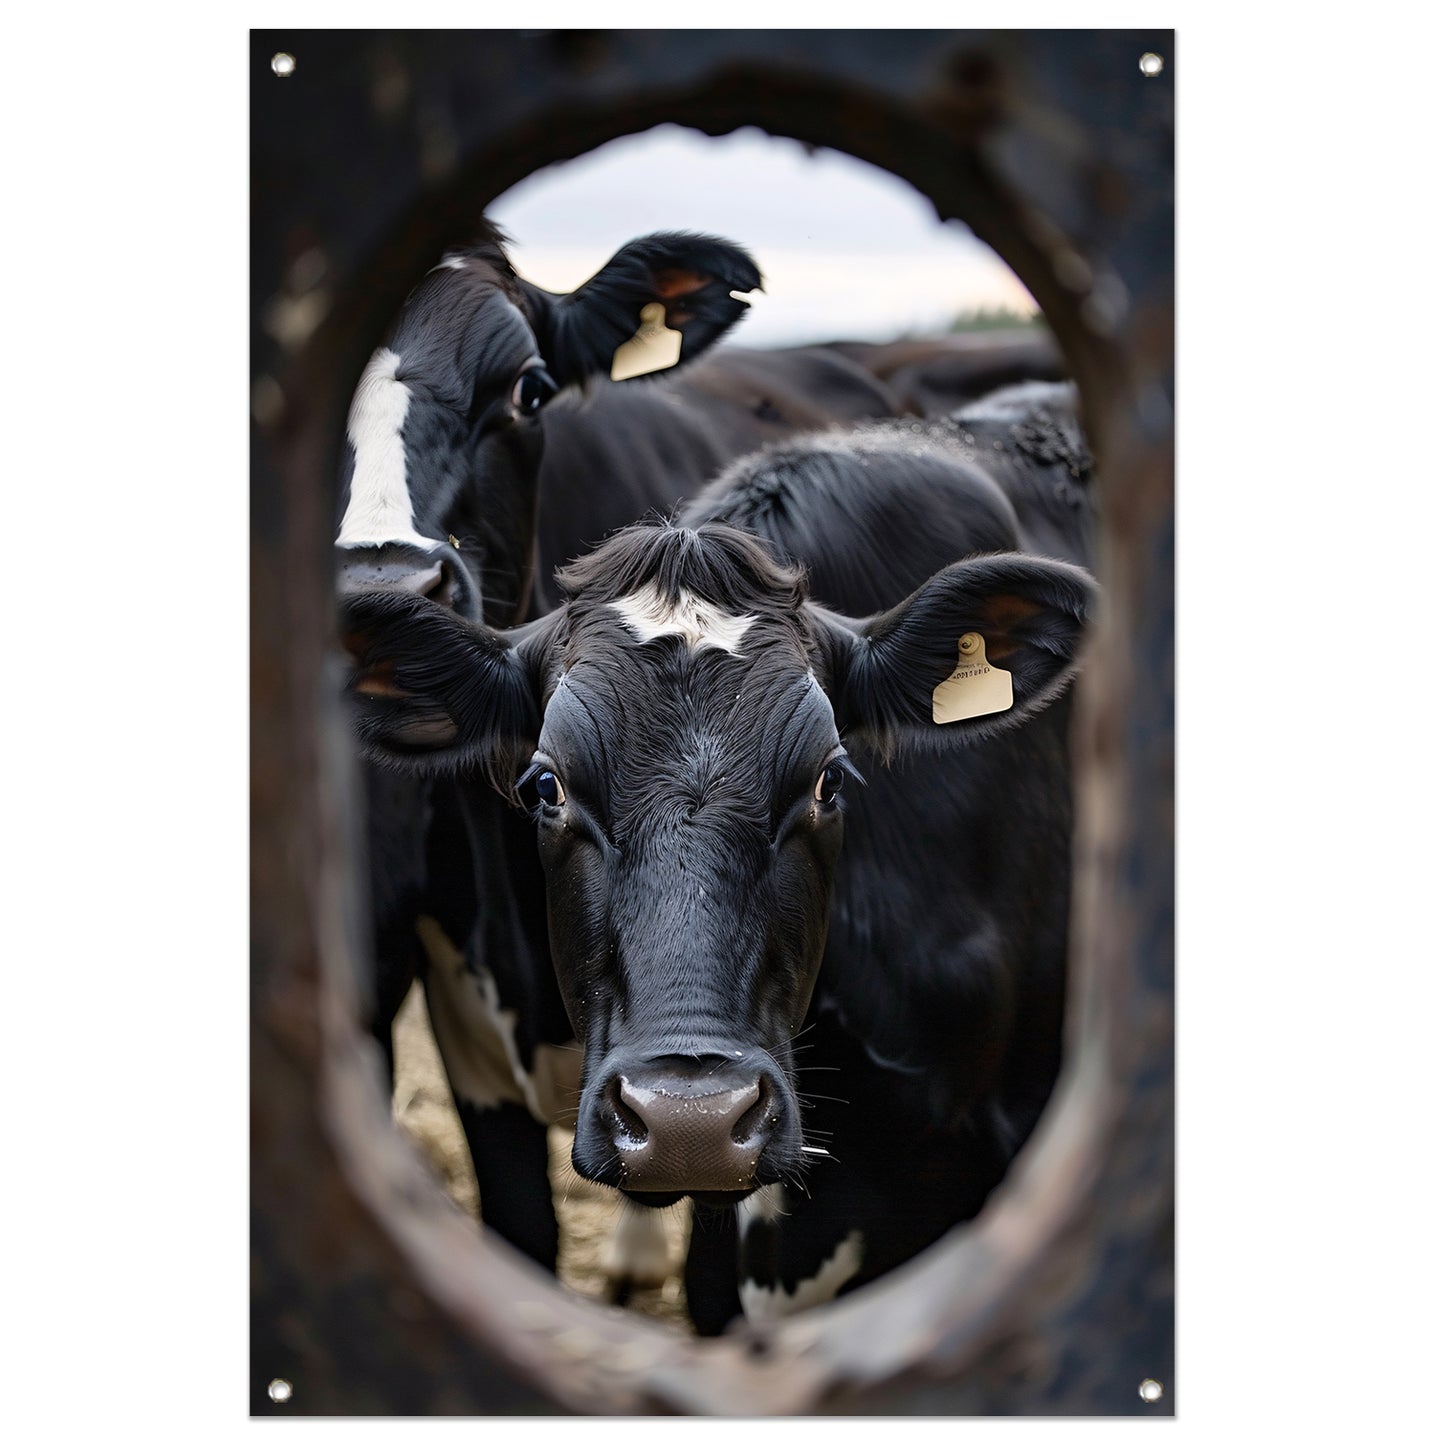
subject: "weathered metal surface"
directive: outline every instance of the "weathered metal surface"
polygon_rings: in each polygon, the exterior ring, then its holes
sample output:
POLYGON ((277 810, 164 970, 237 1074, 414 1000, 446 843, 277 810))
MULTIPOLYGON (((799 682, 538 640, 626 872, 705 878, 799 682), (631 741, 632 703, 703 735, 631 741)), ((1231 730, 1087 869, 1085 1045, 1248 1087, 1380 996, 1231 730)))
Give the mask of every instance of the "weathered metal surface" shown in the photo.
POLYGON ((252 704, 252 1413, 1171 1413, 1173 1408, 1173 423, 1173 49, 1171 32, 255 32, 252 36, 252 704), (1050 1112, 985 1215, 882 1283, 775 1328, 702 1343, 572 1297, 451 1210, 391 1128, 378 1070, 356 1025, 359 952, 345 740, 324 671, 330 620, 331 485, 348 396, 368 350, 416 276, 467 230, 490 198, 535 169, 664 120, 720 135, 744 123, 850 152, 898 173, 995 247, 1039 300, 1081 385, 1107 524, 1102 578, 1108 602, 1078 694, 1078 872, 1068 1064, 1050 1112), (1146 81, 1136 63, 1146 49, 1165 57, 1163 76, 1146 81), (282 49, 298 58, 294 76, 278 80, 269 57, 282 49), (285 1405, 266 1396, 273 1376, 294 1385, 285 1405), (1139 1399, 1144 1376, 1164 1383, 1159 1404, 1139 1399))

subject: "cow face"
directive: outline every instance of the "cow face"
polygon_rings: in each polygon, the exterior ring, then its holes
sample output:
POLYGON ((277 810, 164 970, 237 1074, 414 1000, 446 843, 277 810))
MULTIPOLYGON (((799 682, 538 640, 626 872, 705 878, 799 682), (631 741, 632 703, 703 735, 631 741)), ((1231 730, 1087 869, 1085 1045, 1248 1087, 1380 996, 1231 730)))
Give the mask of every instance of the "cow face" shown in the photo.
POLYGON ((439 766, 478 761, 515 773, 517 797, 534 815, 547 883, 550 937, 560 985, 585 1056, 573 1163, 583 1175, 658 1204, 688 1193, 718 1202, 798 1173, 805 1157, 791 1042, 805 1015, 823 953, 836 860, 842 843, 849 747, 947 746, 1022 721, 1066 685, 1093 584, 1069 565, 1005 554, 954 564, 892 611, 856 623, 808 603, 798 573, 778 565, 754 536, 723 526, 629 528, 559 577, 565 604, 546 619, 510 634, 471 626, 414 597, 359 596, 348 615, 358 729, 372 755, 439 766), (940 727, 932 722, 932 690, 955 669, 959 636, 974 631, 1014 679, 1010 712, 940 727))
POLYGON ((542 441, 540 412, 559 389, 608 372, 615 349, 637 331, 643 306, 662 303, 668 327, 680 332, 682 361, 711 346, 747 309, 732 291, 750 291, 761 283, 757 267, 740 247, 702 235, 656 234, 627 245, 590 281, 570 295, 550 294, 516 277, 502 249, 500 234, 490 230, 476 245, 450 254, 414 289, 388 342, 372 356, 355 391, 348 422, 337 546, 338 584, 342 594, 382 588, 426 596, 472 620, 514 621, 526 599, 531 574, 542 441))

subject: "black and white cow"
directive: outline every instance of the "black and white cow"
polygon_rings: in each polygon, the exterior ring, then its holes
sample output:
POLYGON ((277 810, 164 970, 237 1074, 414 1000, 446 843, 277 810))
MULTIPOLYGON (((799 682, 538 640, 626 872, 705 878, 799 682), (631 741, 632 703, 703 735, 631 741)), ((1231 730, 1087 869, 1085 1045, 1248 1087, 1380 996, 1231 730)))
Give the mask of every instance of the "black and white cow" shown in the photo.
MULTIPOLYGON (((758 267, 738 246, 715 238, 671 233, 634 241, 572 296, 547 294, 514 274, 498 232, 486 229, 475 245, 449 254, 413 291, 392 334, 366 367, 349 419, 337 547, 339 589, 343 595, 378 587, 428 598, 471 620, 505 626, 527 615, 533 578, 648 509, 667 510, 743 450, 801 429, 893 411, 889 393, 861 368, 830 354, 734 352, 655 380, 614 385, 604 379, 616 347, 636 331, 643 305, 661 302, 668 326, 681 332, 684 363, 711 346, 746 309, 736 294, 759 285, 758 267)), ((526 826, 476 774, 435 782, 371 766, 365 774, 375 966, 374 1032, 389 1055, 391 1022, 414 976, 425 980, 429 1010, 478 1177, 487 1224, 545 1265, 555 1260, 556 1232, 546 1174, 546 1122, 566 1113, 575 1096, 576 1057, 548 955, 540 872, 526 826)), ((384 691, 387 679, 373 675, 366 686, 384 691)))
MULTIPOLYGON (((757 1315, 807 1303, 876 1276, 978 1209, 1042 1107, 1058 1065, 1070 808, 1062 707, 1094 586, 1078 567, 1020 554, 1017 516, 995 483, 939 446, 861 449, 836 485, 813 486, 804 456, 835 458, 848 442, 827 437, 782 463, 746 464, 683 525, 640 526, 619 533, 560 575, 561 606, 517 630, 480 627, 415 595, 357 595, 348 608, 357 730, 370 752, 428 769, 484 767, 517 777, 543 864, 550 943, 568 1019, 584 1049, 574 1157, 579 1172, 652 1206, 689 1195, 707 1207, 747 1202, 745 1307, 757 1315), (1009 708, 941 725, 933 721, 933 691, 953 673, 968 633, 1013 680, 1009 708), (809 598, 800 566, 865 554, 865 586, 823 576, 830 609, 809 598), (855 751, 896 760, 843 803, 855 751), (827 1097, 800 1081, 822 1065, 827 1097), (700 518, 735 511, 751 530, 700 518), (806 1025, 808 1054, 793 1048, 806 1025)), ((701 1330, 720 1329, 740 1299, 728 1235, 698 1218, 689 1268, 689 1305, 701 1330)))
MULTIPOLYGON (((467 618, 503 625, 521 620, 532 603, 548 403, 608 374, 615 351, 639 329, 642 307, 661 302, 685 363, 715 343, 747 309, 740 296, 761 284, 756 262, 735 244, 706 236, 661 233, 634 241, 569 297, 547 293, 515 274, 500 232, 485 223, 473 244, 448 253, 410 293, 391 335, 369 360, 352 399, 341 481, 336 556, 339 594, 380 587, 430 598, 467 618)), ((392 1020, 414 977, 423 977, 432 1022, 478 1177, 482 1211, 488 1225, 549 1268, 555 1263, 557 1239, 547 1178, 546 1121, 566 1110, 570 1050, 557 1047, 570 1036, 550 971, 534 860, 518 848, 517 822, 486 782, 464 776, 441 784, 370 765, 364 775, 373 953, 373 1031, 390 1059, 392 1020)), ((595 513, 615 525, 672 498, 673 471, 648 465, 635 456, 623 473, 552 471, 553 510, 565 510, 569 493, 596 491, 595 513)), ((694 464, 698 482, 712 473, 717 457, 711 449, 694 464)), ((563 525, 556 533, 579 551, 588 537, 563 525)))
MULTIPOLYGON (((667 328, 680 333, 680 361, 686 362, 716 342, 748 308, 738 295, 760 286, 758 267, 742 248, 716 238, 667 232, 633 241, 576 292, 559 297, 516 276, 497 230, 486 227, 474 245, 448 253, 411 293, 388 341, 373 354, 356 389, 348 422, 337 545, 339 588, 344 592, 387 586, 433 597, 466 617, 514 621, 529 603, 543 450, 542 410, 558 391, 608 374, 616 349, 638 331, 643 306, 663 304, 667 328)), ((634 515, 657 501, 645 467, 613 481, 631 490, 617 502, 623 515, 634 515)))

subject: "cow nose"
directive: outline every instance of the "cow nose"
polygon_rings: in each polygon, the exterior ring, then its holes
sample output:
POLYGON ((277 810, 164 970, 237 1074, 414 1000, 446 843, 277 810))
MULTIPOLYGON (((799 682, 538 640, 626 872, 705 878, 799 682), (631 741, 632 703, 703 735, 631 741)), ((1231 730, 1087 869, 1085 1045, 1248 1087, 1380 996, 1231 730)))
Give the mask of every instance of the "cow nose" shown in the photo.
POLYGON ((737 1067, 732 1060, 707 1056, 696 1058, 676 1056, 618 1070, 601 1090, 602 1121, 618 1153, 622 1189, 641 1192, 731 1192, 754 1188, 759 1159, 779 1120, 775 1086, 756 1068, 737 1067))
POLYGON ((392 556, 360 553, 349 555, 343 553, 338 567, 337 586, 342 595, 378 590, 407 592, 428 598, 445 607, 455 608, 458 598, 456 565, 450 558, 423 554, 392 556))

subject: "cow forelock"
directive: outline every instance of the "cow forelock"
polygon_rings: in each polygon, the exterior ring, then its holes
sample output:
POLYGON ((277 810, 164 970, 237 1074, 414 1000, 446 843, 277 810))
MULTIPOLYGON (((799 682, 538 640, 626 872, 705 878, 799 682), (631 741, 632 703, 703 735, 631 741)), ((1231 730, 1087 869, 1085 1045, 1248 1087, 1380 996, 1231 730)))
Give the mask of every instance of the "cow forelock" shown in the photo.
POLYGON ((667 615, 701 604, 721 616, 782 619, 797 616, 804 598, 800 570, 778 562, 759 539, 735 529, 710 523, 697 528, 641 524, 622 530, 557 574, 557 583, 573 614, 583 616, 597 606, 618 604, 641 595, 652 609, 667 615))

